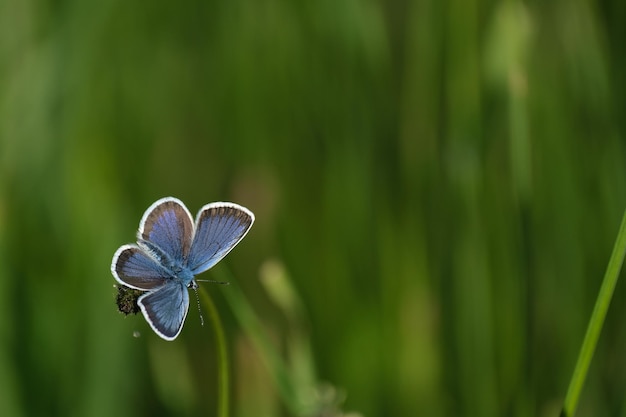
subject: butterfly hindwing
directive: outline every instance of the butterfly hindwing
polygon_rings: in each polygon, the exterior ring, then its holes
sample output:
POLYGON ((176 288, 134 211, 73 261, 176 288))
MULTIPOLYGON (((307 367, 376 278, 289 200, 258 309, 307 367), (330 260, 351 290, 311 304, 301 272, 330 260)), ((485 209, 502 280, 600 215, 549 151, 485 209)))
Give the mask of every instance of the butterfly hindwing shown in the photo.
POLYGON ((194 224, 191 216, 185 205, 178 199, 171 197, 166 197, 157 201, 147 209, 141 221, 138 236, 139 241, 147 241, 151 246, 155 246, 169 258, 169 261, 181 264, 188 254, 191 246, 194 224))
POLYGON ((173 340, 177 337, 181 330, 188 311, 189 303, 189 296, 187 288, 180 281, 170 280, 161 288, 142 295, 138 300, 138 304, 144 316, 152 328, 158 335, 167 340, 173 340))
POLYGON ((211 203, 203 207, 199 212, 196 219, 195 232, 188 259, 188 266, 195 275, 207 270, 213 266, 227 254, 246 234, 254 222, 254 214, 247 209, 234 203, 211 203))
POLYGON ((142 290, 151 290, 162 286, 170 275, 168 270, 155 259, 138 246, 132 245, 124 245, 118 249, 113 258, 111 269, 113 275, 118 282, 129 287, 142 290))

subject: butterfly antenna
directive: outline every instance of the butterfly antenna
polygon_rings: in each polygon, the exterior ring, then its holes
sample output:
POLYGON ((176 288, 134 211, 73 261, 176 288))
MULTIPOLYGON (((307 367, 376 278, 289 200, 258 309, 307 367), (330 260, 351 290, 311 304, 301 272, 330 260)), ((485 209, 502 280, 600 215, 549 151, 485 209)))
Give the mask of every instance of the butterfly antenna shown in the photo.
POLYGON ((231 283, 227 282, 218 281, 201 279, 197 279, 193 281, 192 282, 191 287, 194 291, 196 298, 199 313, 201 322, 201 325, 204 326, 204 321, 201 310, 199 298, 197 290, 198 286, 196 282, 205 282, 218 284, 223 285, 228 285, 231 283))
POLYGON ((212 280, 200 279, 196 279, 196 281, 201 282, 205 282, 218 284, 223 285, 230 285, 230 283, 229 282, 219 281, 212 280))
POLYGON ((192 288, 194 291, 196 297, 197 305, 199 313, 201 324, 201 326, 204 326, 204 321, 202 313, 198 294, 197 290, 197 286, 193 286, 192 288))

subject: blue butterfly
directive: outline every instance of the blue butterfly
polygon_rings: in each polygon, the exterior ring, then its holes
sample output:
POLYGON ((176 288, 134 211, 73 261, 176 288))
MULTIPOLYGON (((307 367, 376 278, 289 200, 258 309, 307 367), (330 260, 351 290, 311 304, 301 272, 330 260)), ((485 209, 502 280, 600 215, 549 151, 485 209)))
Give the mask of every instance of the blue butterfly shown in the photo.
POLYGON ((166 197, 155 202, 146 211, 141 220, 137 237, 137 244, 122 245, 114 254, 111 267, 112 274, 118 282, 128 287, 147 292, 138 298, 137 303, 150 326, 161 338, 172 341, 180 334, 189 306, 189 295, 187 288, 197 289, 197 284, 194 277, 212 267, 223 258, 242 240, 254 222, 254 214, 246 208, 233 203, 219 202, 208 204, 201 208, 196 217, 195 224, 189 211, 181 201, 172 197, 166 197))

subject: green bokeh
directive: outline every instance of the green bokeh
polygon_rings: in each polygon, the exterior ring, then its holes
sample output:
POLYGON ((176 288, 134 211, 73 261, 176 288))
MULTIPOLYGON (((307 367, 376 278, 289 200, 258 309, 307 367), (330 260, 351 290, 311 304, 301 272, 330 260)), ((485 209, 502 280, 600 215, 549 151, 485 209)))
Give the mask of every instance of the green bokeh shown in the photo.
MULTIPOLYGON (((159 340, 142 318, 117 313, 110 261, 116 248, 133 240, 143 211, 156 199, 173 194, 194 212, 210 201, 234 201, 255 211, 257 221, 246 239, 224 260, 274 345, 294 368, 312 358, 316 380, 336 387, 343 409, 366 416, 557 416, 626 204, 626 53, 626 7, 623 1, 528 2, 327 0, 304 2, 283 0, 154 2, 0 0, 0 416, 212 416, 217 398, 215 339, 208 326, 202 327, 193 303, 182 335, 174 342, 159 340), (287 316, 259 279, 270 261, 282 265, 299 300, 297 320, 287 316)), ((204 283, 224 317, 231 361, 232 415, 256 417, 290 415, 260 357, 223 294, 232 288, 204 283)), ((622 279, 617 288, 579 406, 579 416, 626 416, 626 287, 622 279)))

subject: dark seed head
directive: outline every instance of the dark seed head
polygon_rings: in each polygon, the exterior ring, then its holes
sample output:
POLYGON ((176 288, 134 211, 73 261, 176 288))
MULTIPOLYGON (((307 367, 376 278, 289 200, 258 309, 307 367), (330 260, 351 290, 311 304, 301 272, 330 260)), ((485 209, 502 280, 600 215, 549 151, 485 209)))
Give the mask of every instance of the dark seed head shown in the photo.
POLYGON ((136 314, 141 311, 137 303, 137 300, 142 293, 144 292, 139 290, 133 289, 119 284, 115 286, 118 290, 116 299, 116 303, 120 312, 126 315, 132 314, 136 314))

